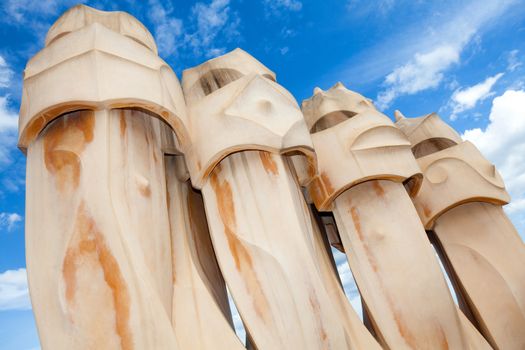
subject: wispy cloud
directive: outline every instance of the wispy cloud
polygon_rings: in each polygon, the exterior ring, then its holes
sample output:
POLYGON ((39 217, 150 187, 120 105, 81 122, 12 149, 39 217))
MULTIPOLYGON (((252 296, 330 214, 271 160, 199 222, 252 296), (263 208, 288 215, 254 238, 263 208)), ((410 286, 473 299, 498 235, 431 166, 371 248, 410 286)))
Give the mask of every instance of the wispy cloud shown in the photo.
POLYGON ((383 83, 384 89, 379 93, 377 98, 378 106, 383 109, 388 107, 398 96, 414 94, 428 89, 435 88, 443 81, 446 72, 455 65, 460 63, 460 56, 469 43, 472 43, 474 38, 479 38, 479 33, 488 28, 490 24, 503 14, 515 1, 493 1, 471 2, 459 8, 451 9, 457 12, 441 25, 420 28, 420 34, 415 42, 410 43, 414 51, 412 57, 408 61, 396 67, 387 75, 383 83))
POLYGON ((522 66, 522 62, 520 60, 518 56, 519 52, 519 50, 515 49, 510 51, 507 55, 507 69, 510 73, 511 72, 515 71, 518 67, 522 66))
POLYGON ((154 28, 155 39, 158 45, 160 54, 166 57, 173 55, 178 56, 186 52, 197 57, 210 57, 220 55, 226 51, 225 44, 241 38, 238 30, 240 23, 240 19, 235 12, 231 9, 229 0, 212 0, 208 3, 198 2, 191 8, 190 15, 187 20, 176 17, 173 8, 170 3, 161 2, 157 0, 149 0, 150 11, 148 17, 154 28))
POLYGON ((13 74, 13 72, 9 66, 8 65, 3 56, 0 55, 0 88, 7 88, 10 84, 13 74))
POLYGON ((31 305, 29 297, 26 268, 21 268, 16 270, 8 270, 0 273, 0 311, 7 310, 26 310, 31 309, 31 305))
POLYGON ((10 88, 13 75, 13 71, 9 66, 4 58, 0 55, 0 170, 5 166, 11 162, 11 152, 16 146, 16 132, 18 124, 18 117, 16 113, 12 111, 9 105, 9 96, 6 91, 10 88))
POLYGON ((443 79, 445 71, 452 65, 459 62, 459 56, 461 47, 450 45, 442 45, 426 53, 416 53, 412 59, 407 63, 394 69, 391 73, 386 76, 384 84, 388 87, 379 93, 377 99, 377 104, 380 109, 387 108, 394 99, 401 95, 413 94, 427 89, 437 87, 443 79))
POLYGON ((508 206, 508 211, 513 217, 515 223, 522 223, 520 232, 525 233, 525 214, 522 209, 525 208, 525 96, 525 90, 508 90, 493 100, 488 125, 485 129, 477 128, 466 130, 462 136, 475 144, 486 157, 494 163, 505 181, 506 186, 512 198, 512 204, 508 206))
POLYGON ((267 17, 272 15, 276 17, 284 13, 282 12, 297 12, 301 10, 303 5, 301 1, 297 0, 263 0, 263 4, 265 7, 267 17))
POLYGON ((455 90, 451 97, 449 104, 452 110, 452 113, 450 117, 451 121, 457 119, 458 114, 465 111, 473 108, 480 102, 494 95, 492 88, 497 81, 503 76, 503 73, 499 73, 495 75, 484 80, 484 81, 469 87, 455 90))
POLYGON ((382 87, 376 98, 385 109, 397 98, 404 95, 409 95, 437 87, 448 79, 447 73, 452 68, 461 66, 463 56, 474 47, 477 40, 487 31, 500 24, 508 13, 511 6, 519 6, 516 0, 489 0, 481 2, 473 0, 467 0, 460 2, 451 1, 428 3, 424 6, 411 5, 414 9, 413 20, 406 22, 400 27, 392 28, 392 33, 376 44, 348 58, 324 77, 326 81, 341 80, 357 88, 375 86, 382 81, 382 87), (422 78, 419 73, 424 73, 422 78))
POLYGON ((208 4, 199 2, 194 5, 191 10, 193 21, 194 32, 186 33, 185 37, 185 41, 197 56, 213 57, 221 54, 225 52, 226 48, 220 45, 220 42, 228 42, 240 36, 238 29, 240 23, 240 19, 231 9, 229 0, 213 0, 208 4), (223 40, 215 40, 222 35, 223 40))
POLYGON ((173 8, 170 2, 161 2, 157 0, 150 0, 149 3, 148 19, 154 24, 154 33, 159 51, 163 54, 167 56, 171 55, 176 52, 177 48, 182 44, 179 41, 182 30, 183 23, 181 19, 175 17, 173 13, 173 8))
POLYGON ((18 123, 18 115, 12 112, 8 106, 8 96, 0 96, 0 134, 4 132, 8 132, 16 130, 18 123))
POLYGON ((12 213, 2 212, 0 214, 0 229, 4 228, 5 227, 9 231, 10 231, 14 228, 17 223, 22 221, 22 216, 16 213, 12 213))
POLYGON ((10 16, 9 19, 21 24, 29 23, 32 20, 34 15, 43 16, 53 15, 57 13, 60 5, 64 1, 50 0, 5 0, 3 7, 5 12, 10 16))
POLYGON ((360 16, 379 15, 384 16, 389 13, 394 8, 396 4, 396 0, 379 0, 375 1, 359 0, 348 0, 346 4, 348 11, 352 14, 356 16, 360 16))

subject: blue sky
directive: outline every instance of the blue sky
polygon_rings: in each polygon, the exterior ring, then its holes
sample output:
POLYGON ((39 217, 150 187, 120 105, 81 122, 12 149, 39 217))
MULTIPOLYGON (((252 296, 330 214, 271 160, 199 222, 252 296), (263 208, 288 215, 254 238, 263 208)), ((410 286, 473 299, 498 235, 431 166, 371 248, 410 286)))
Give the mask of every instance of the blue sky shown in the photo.
MULTIPOLYGON (((160 54, 180 76, 182 70, 237 47, 243 48, 276 72, 278 81, 295 95, 299 102, 310 96, 314 87, 328 88, 338 81, 374 100, 376 106, 390 117, 397 108, 409 117, 436 111, 465 137, 475 143, 502 173, 514 202, 505 208, 523 238, 525 231, 525 64, 525 1, 407 1, 384 0, 374 1, 344 0, 334 1, 278 0, 206 0, 201 2, 152 0, 136 1, 86 1, 91 6, 105 10, 124 10, 135 16, 147 26, 156 38, 160 54)), ((24 196, 25 158, 16 148, 17 116, 20 100, 22 71, 27 60, 42 47, 46 31, 59 15, 77 2, 52 0, 3 0, 0 7, 0 349, 26 349, 39 348, 25 281, 24 224, 24 196)), ((358 300, 344 257, 337 259, 349 294, 355 306, 358 300)))

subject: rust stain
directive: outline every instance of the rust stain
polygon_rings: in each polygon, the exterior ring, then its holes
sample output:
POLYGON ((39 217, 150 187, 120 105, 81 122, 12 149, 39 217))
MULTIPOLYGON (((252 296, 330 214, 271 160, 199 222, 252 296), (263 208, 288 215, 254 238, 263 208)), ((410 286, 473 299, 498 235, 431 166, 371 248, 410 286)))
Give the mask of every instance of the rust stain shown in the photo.
POLYGON ((63 266, 62 271, 66 289, 65 294, 69 309, 74 309, 77 290, 77 271, 82 265, 91 261, 99 265, 102 270, 105 282, 112 292, 113 299, 113 303, 115 310, 116 332, 120 338, 122 349, 133 349, 133 340, 132 333, 129 327, 130 301, 130 297, 126 284, 119 267, 118 263, 106 243, 104 236, 82 202, 77 212, 74 232, 63 262, 63 266))
POLYGON ((308 177, 310 178, 314 177, 316 173, 316 169, 314 165, 309 161, 308 160, 307 171, 308 177))
POLYGON ((429 207, 425 204, 422 205, 424 214, 426 217, 430 217, 432 212, 431 211, 429 207))
POLYGON ((55 178, 57 189, 62 193, 68 192, 69 189, 76 189, 79 184, 79 180, 81 172, 81 163, 80 156, 87 144, 93 140, 93 134, 95 121, 95 117, 93 111, 81 111, 64 116, 53 122, 46 131, 43 137, 44 147, 44 160, 46 168, 55 178))
POLYGON ((216 195, 217 206, 223 225, 229 248, 234 260, 236 268, 241 274, 249 292, 252 295, 254 308, 258 316, 265 322, 267 318, 266 312, 269 308, 268 302, 264 294, 262 286, 253 269, 253 262, 250 253, 235 234, 236 224, 235 210, 231 186, 227 180, 220 181, 217 174, 222 170, 218 165, 210 175, 210 183, 216 195))
POLYGON ((233 229, 236 224, 234 205, 230 183, 225 180, 220 183, 219 182, 217 174, 213 172, 210 177, 211 184, 216 194, 218 208, 221 219, 224 225, 227 238, 230 250, 232 252, 235 262, 236 267, 239 271, 241 267, 241 258, 251 269, 252 265, 252 261, 251 257, 242 244, 235 235, 233 229))
POLYGON ((383 188, 380 184, 378 180, 374 180, 373 182, 372 180, 372 185, 376 194, 380 197, 384 197, 385 192, 383 188))
POLYGON ((322 172, 320 176, 321 176, 322 182, 327 192, 327 193, 331 194, 335 192, 335 191, 328 176, 325 172, 322 172))
POLYGON ((350 210, 352 218, 353 223, 360 240, 363 241, 364 237, 363 237, 360 219, 357 208, 353 206, 352 206, 350 210))
POLYGON ((279 173, 277 164, 273 158, 273 156, 271 153, 263 151, 259 151, 259 155, 262 162, 262 164, 265 170, 268 174, 278 175, 278 173, 279 173))
POLYGON ((447 350, 449 349, 449 345, 447 340, 446 335, 441 325, 438 325, 439 332, 440 346, 441 344, 440 349, 444 349, 447 350))
POLYGON ((353 224, 359 239, 363 243, 363 248, 368 258, 368 260, 374 272, 378 271, 377 263, 376 259, 365 238, 362 229, 361 221, 359 215, 358 209, 354 206, 350 207, 350 212, 352 219, 353 224))
POLYGON ((329 344, 327 344, 327 334, 325 329, 324 328, 321 317, 320 312, 320 306, 315 293, 312 289, 309 294, 309 301, 314 313, 315 318, 317 321, 320 332, 320 336, 323 343, 323 349, 327 349, 329 348, 329 344))
POLYGON ((315 204, 317 208, 320 208, 324 202, 324 201, 327 196, 327 195, 324 191, 324 189, 320 180, 318 177, 315 177, 311 183, 308 187, 310 196, 315 204))
POLYGON ((389 295, 388 300, 388 301, 391 306, 396 324, 397 327, 400 334, 409 346, 409 347, 413 349, 417 349, 418 348, 417 343, 409 329, 405 324, 400 314, 394 307, 391 299, 389 295))
POLYGON ((127 125, 126 118, 124 110, 120 110, 120 135, 122 138, 125 137, 126 133, 127 125))

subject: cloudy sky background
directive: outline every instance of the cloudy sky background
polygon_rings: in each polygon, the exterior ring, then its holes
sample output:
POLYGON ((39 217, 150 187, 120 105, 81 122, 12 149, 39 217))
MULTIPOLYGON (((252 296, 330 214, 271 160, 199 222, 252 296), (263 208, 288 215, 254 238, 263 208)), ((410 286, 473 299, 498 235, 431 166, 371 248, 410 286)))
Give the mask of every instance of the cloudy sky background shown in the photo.
MULTIPOLYGON (((170 64, 179 76, 182 70, 241 46, 276 72, 278 81, 293 93, 299 102, 310 96, 315 85, 326 89, 338 81, 374 100, 377 107, 390 117, 397 108, 410 117, 436 111, 467 139, 475 143, 501 172, 514 201, 505 208, 523 238, 525 231, 525 65, 525 5, 523 1, 408 1, 382 0, 373 2, 362 0, 317 1, 285 0, 207 0, 200 2, 151 0, 147 1, 86 1, 98 9, 127 11, 144 23, 155 36, 161 56, 170 64)), ((0 281, 0 349, 31 349, 39 347, 27 290, 23 231, 25 159, 16 148, 17 116, 20 100, 22 72, 27 60, 42 48, 46 31, 61 13, 77 2, 66 0, 4 0, 0 6, 0 281)), ((340 255, 337 260, 347 293, 358 310, 359 299, 344 257, 340 255)))

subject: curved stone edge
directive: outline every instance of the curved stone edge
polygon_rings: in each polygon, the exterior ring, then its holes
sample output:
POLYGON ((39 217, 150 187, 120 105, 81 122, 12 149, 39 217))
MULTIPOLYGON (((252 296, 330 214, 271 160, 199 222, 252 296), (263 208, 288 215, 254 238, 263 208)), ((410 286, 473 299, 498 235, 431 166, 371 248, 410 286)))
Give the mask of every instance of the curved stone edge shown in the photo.
POLYGON ((24 151, 50 121, 65 113, 80 109, 137 108, 148 111, 166 122, 175 132, 182 148, 186 147, 189 139, 185 126, 186 111, 183 93, 176 75, 165 62, 144 46, 97 23, 94 23, 55 41, 41 51, 28 62, 25 72, 19 123, 19 147, 24 151))

